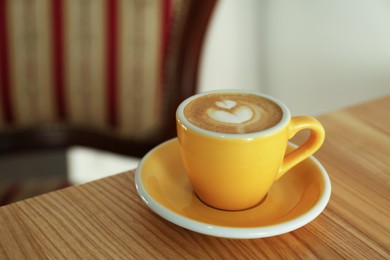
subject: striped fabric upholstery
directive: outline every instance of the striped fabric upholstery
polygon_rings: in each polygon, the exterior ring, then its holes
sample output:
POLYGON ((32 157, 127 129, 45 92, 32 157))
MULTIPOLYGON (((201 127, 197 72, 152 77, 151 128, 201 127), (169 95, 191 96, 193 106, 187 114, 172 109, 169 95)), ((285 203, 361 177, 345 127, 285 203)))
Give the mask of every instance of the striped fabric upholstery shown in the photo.
POLYGON ((165 95, 166 70, 170 57, 170 45, 175 34, 172 29, 185 17, 186 7, 189 1, 169 0, 0 0, 0 129, 11 129, 28 127, 37 124, 57 122, 65 122, 73 125, 113 132, 124 137, 141 138, 149 135, 158 130, 161 124, 165 95))

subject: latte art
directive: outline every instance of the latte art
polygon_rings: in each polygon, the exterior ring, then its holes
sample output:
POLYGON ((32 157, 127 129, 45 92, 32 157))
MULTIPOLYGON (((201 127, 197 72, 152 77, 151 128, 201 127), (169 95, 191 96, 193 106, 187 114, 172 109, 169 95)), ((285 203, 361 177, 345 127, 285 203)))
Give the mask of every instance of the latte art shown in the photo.
POLYGON ((240 124, 245 122, 251 119, 254 114, 251 108, 247 106, 237 106, 237 102, 230 100, 224 101, 219 101, 215 103, 217 108, 209 108, 207 111, 208 116, 214 120, 225 123, 240 124))
POLYGON ((249 133, 263 130, 271 127, 277 124, 282 119, 282 112, 280 107, 272 101, 260 96, 251 94, 233 93, 216 93, 199 97, 188 103, 184 110, 184 114, 188 121, 197 126, 204 129, 216 132, 235 134, 249 133))

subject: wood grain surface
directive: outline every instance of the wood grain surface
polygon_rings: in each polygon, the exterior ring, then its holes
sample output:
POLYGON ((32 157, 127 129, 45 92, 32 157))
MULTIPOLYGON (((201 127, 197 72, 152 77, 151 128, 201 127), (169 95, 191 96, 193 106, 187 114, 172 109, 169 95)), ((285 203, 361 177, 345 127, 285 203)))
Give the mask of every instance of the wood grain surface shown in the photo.
MULTIPOLYGON (((134 170, 86 184, 68 188, 9 205, 0 208, 0 259, 183 259, 255 259, 315 259, 319 258, 330 259, 390 259, 390 122, 389 118, 390 106, 390 97, 388 96, 361 105, 327 114, 318 118, 325 127, 327 134, 326 142, 316 156, 328 171, 332 182, 332 194, 329 204, 323 213, 311 223, 293 232, 270 238, 246 240, 223 239, 199 234, 179 227, 164 220, 152 212, 139 198, 134 187, 134 170)), ((296 138, 297 143, 304 136, 296 138)))

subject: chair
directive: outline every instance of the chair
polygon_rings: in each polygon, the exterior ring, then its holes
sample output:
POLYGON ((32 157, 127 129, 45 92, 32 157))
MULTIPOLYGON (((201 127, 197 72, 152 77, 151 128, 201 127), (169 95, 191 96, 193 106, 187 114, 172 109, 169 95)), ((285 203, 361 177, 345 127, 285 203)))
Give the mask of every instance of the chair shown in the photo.
POLYGON ((175 135, 174 110, 182 100, 196 92, 198 64, 204 36, 215 1, 205 0, 182 1, 174 0, 104 0, 70 1, 59 0, 45 1, 9 1, 1 1, 0 14, 0 111, 0 154, 35 149, 81 145, 133 156, 140 157, 157 144, 175 135))
POLYGON ((62 148, 79 145, 136 157, 141 157, 156 145, 176 135, 175 124, 175 109, 181 101, 196 92, 199 61, 204 37, 216 0, 89 0, 77 1, 55 0, 6 0, 0 2, 0 156, 12 153, 62 148))

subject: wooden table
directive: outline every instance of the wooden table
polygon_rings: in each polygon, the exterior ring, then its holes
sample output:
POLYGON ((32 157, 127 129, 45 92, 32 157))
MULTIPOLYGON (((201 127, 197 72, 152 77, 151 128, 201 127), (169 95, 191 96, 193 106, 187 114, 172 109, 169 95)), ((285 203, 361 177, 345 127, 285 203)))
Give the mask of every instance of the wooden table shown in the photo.
POLYGON ((164 220, 152 212, 139 198, 134 187, 134 170, 82 185, 68 188, 0 208, 0 259, 19 259, 23 258, 36 259, 90 259, 103 258, 128 259, 132 258, 143 259, 168 259, 181 258, 196 259, 261 258, 311 258, 390 259, 390 97, 388 96, 361 105, 327 114, 319 118, 326 128, 327 138, 323 147, 316 155, 328 171, 332 182, 332 194, 330 202, 324 212, 311 223, 295 231, 279 236, 261 239, 245 240, 224 239, 198 234, 179 227, 164 220))

